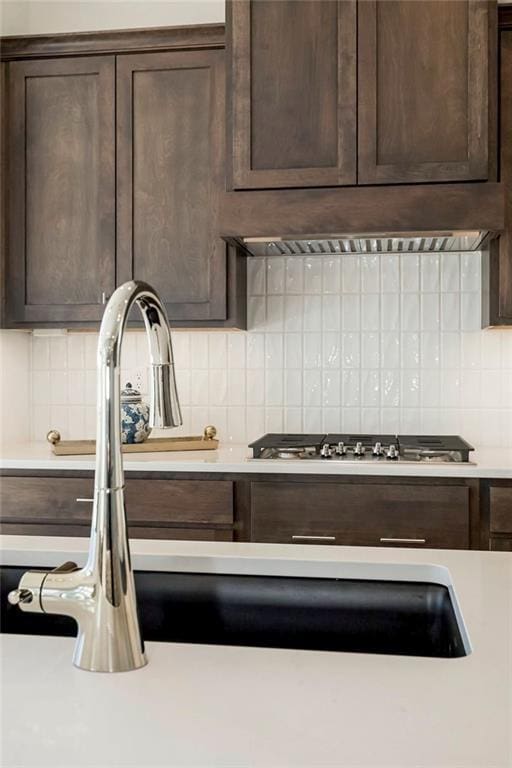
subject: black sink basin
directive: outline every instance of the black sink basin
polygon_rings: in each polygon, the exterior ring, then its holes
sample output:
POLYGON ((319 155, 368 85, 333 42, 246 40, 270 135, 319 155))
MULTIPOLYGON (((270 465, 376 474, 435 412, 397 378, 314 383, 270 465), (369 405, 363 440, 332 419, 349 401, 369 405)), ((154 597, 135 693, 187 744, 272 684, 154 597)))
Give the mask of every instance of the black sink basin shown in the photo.
MULTIPOLYGON (((347 652, 355 652, 434 657, 458 657, 467 655, 448 587, 436 583, 404 581, 263 576, 139 571, 135 575, 143 638, 148 641, 196 643, 347 652)), ((0 631, 7 633, 76 636, 76 624, 72 619, 51 615, 25 613, 7 602, 7 591, 16 588, 26 568, 4 567, 0 569, 1 589, 0 631)))

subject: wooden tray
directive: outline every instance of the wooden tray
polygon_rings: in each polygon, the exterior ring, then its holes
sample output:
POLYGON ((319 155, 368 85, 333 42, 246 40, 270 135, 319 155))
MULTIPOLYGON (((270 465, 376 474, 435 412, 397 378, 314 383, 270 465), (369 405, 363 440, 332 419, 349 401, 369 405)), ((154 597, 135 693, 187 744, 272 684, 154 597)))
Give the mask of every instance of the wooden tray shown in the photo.
MULTIPOLYGON (((216 429, 210 426, 205 428, 203 436, 186 436, 170 438, 149 438, 146 442, 134 444, 122 444, 122 451, 127 453, 150 452, 188 451, 207 450, 214 450, 218 448, 219 440, 215 439, 216 429)), ((51 430, 47 435, 47 440, 51 445, 54 455, 79 455, 96 454, 96 440, 81 440, 73 441, 60 439, 60 433, 56 430, 51 430)))

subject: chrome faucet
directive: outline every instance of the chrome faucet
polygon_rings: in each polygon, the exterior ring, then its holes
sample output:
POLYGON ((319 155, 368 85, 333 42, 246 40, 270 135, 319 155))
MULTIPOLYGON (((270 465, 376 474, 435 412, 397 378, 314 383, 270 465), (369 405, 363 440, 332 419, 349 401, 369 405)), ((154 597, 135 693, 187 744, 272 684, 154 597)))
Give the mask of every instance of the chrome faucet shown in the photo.
POLYGON ((8 597, 10 604, 18 604, 23 611, 71 616, 79 626, 72 663, 84 670, 110 672, 134 670, 147 664, 138 621, 134 580, 131 564, 124 498, 124 479, 121 448, 120 375, 121 342, 130 310, 136 303, 142 313, 148 338, 151 363, 151 388, 150 425, 158 427, 173 427, 181 424, 181 414, 176 387, 170 330, 166 312, 156 292, 146 283, 131 281, 116 289, 106 306, 100 329, 97 356, 97 437, 94 500, 89 554, 86 565, 81 569, 74 563, 67 563, 50 572, 27 571, 21 578, 18 589, 11 592, 8 597))

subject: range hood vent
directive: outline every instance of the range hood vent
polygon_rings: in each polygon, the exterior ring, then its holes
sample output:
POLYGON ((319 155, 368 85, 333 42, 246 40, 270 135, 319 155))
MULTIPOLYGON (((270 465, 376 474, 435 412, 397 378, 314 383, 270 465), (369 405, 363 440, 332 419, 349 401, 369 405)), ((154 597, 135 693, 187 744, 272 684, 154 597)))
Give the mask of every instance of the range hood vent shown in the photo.
POLYGON ((240 238, 239 242, 250 255, 255 256, 323 255, 344 254, 413 253, 446 252, 462 252, 479 250, 488 234, 488 232, 474 231, 455 232, 426 232, 394 234, 390 233, 366 235, 358 234, 350 234, 294 238, 290 236, 240 238))

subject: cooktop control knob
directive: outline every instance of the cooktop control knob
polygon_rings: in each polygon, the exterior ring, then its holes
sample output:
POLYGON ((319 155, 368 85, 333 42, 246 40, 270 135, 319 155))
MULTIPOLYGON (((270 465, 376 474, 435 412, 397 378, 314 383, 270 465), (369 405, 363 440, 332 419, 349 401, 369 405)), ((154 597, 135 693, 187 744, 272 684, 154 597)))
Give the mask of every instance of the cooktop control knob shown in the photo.
POLYGON ((346 447, 343 441, 339 441, 336 447, 336 453, 337 455, 342 456, 346 455, 346 447))
POLYGON ((381 442, 377 441, 374 446, 372 451, 373 455, 373 456, 378 457, 383 455, 383 451, 381 442))
POLYGON ((331 447, 327 444, 323 444, 321 447, 320 454, 322 458, 331 458, 332 454, 331 447))
POLYGON ((387 456, 387 459, 396 460, 398 459, 398 453, 396 447, 396 446, 397 445, 391 444, 388 449, 386 456, 387 456))
POLYGON ((365 452, 365 448, 363 444, 364 443, 357 441, 353 451, 355 456, 361 457, 364 456, 365 452))

